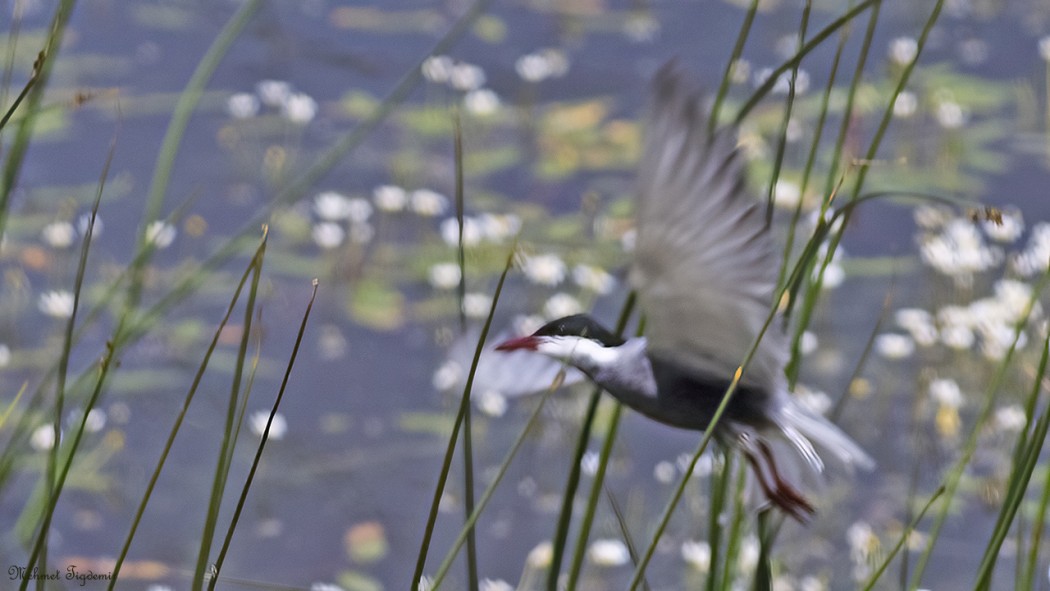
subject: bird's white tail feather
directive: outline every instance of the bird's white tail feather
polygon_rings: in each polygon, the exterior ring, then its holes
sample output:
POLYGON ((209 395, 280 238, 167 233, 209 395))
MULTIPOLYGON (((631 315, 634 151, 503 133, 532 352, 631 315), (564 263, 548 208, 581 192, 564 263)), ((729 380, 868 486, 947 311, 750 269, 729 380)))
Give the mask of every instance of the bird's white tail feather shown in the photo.
POLYGON ((787 397, 775 422, 802 457, 806 459, 817 472, 823 472, 823 463, 821 457, 834 457, 846 470, 851 470, 855 467, 867 470, 874 468, 875 462, 856 442, 825 418, 812 413, 787 397))

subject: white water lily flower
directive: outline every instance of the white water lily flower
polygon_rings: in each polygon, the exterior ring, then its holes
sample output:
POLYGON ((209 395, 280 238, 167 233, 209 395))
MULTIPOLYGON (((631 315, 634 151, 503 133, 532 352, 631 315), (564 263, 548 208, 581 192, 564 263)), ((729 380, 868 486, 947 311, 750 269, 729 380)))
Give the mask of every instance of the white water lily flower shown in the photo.
POLYGON ((901 65, 906 65, 914 60, 918 52, 918 44, 916 39, 909 37, 899 37, 894 39, 890 42, 888 54, 890 59, 895 63, 901 65))
POLYGON ((484 390, 474 396, 474 403, 480 411, 487 416, 496 418, 501 417, 505 414, 508 408, 507 400, 503 394, 495 390, 484 390))
POLYGON ((561 283, 565 278, 567 272, 566 265, 561 258, 553 254, 543 254, 526 257, 522 265, 522 270, 527 279, 532 283, 552 287, 561 283))
POLYGON ((484 70, 479 66, 465 62, 461 62, 454 65, 449 75, 448 83, 453 88, 464 92, 477 89, 484 85, 486 78, 484 70))
POLYGON ((450 389, 459 383, 464 376, 462 367, 459 363, 449 360, 439 366, 432 378, 432 385, 436 390, 445 391, 450 389))
POLYGON ((583 309, 581 304, 575 297, 563 292, 559 292, 550 297, 545 304, 543 308, 544 315, 548 318, 554 319, 580 313, 583 309))
POLYGON ((572 276, 575 283, 582 288, 593 292, 599 295, 604 295, 610 293, 616 284, 616 280, 612 275, 600 268, 594 266, 582 264, 578 264, 573 269, 572 276))
POLYGON ((1038 40, 1038 52, 1041 58, 1045 61, 1050 62, 1050 35, 1048 35, 1043 37, 1038 40))
POLYGON ((454 263, 437 263, 430 268, 428 272, 428 277, 430 285, 437 289, 449 290, 455 288, 460 284, 461 278, 461 270, 458 264, 454 263))
POLYGON ((908 336, 895 333, 885 333, 877 336, 874 345, 876 352, 888 359, 900 359, 908 357, 914 353, 915 345, 914 341, 908 336))
POLYGON ((994 221, 986 219, 981 221, 981 225, 987 235, 993 240, 1003 243, 1012 243, 1016 241, 1023 232, 1024 228, 1023 216, 1019 210, 1012 209, 1002 211, 999 219, 994 221))
POLYGON ((615 539, 598 539, 591 544, 587 551, 587 555, 594 564, 608 567, 621 566, 630 562, 630 554, 626 546, 621 540, 615 539))
POLYGON ((350 198, 344 194, 334 191, 325 191, 318 194, 314 197, 313 208, 316 215, 321 219, 327 221, 338 221, 347 219, 350 215, 350 198))
POLYGON ((894 101, 893 110, 894 117, 903 118, 908 118, 916 113, 918 106, 918 100, 916 95, 910 91, 904 90, 899 93, 894 101))
POLYGON ((168 247, 173 243, 177 233, 177 229, 171 224, 162 220, 156 220, 148 225, 146 229, 145 236, 147 243, 153 244, 158 249, 163 249, 168 247))
POLYGON ((68 318, 72 316, 74 308, 74 293, 64 290, 52 290, 41 294, 38 300, 38 309, 46 315, 56 318, 68 318))
POLYGON ((465 95, 463 101, 465 109, 470 113, 477 116, 488 116, 497 112, 502 104, 499 97, 492 89, 481 88, 482 89, 472 90, 465 95))
POLYGON ((425 59, 422 64, 421 69, 422 74, 428 81, 442 84, 448 82, 450 76, 454 65, 453 59, 446 55, 434 55, 425 59))
POLYGON ((253 93, 234 93, 227 99, 226 108, 228 113, 236 119, 248 119, 258 114, 260 107, 260 101, 253 93))
POLYGON ((694 568, 701 572, 706 572, 710 569, 711 553, 711 549, 710 545, 707 541, 699 540, 688 540, 682 543, 680 551, 683 559, 694 568))
MULTIPOLYGON (((483 230, 482 226, 477 219, 465 215, 463 222, 463 242, 464 246, 473 246, 479 244, 483 237, 483 230)), ((441 222, 439 230, 443 240, 448 246, 457 246, 459 242, 459 221, 455 218, 447 218, 441 222)))
MULTIPOLYGON (((255 435, 261 437, 265 431, 267 423, 269 420, 270 411, 257 411, 250 414, 248 418, 248 426, 250 431, 255 435)), ((288 426, 285 418, 282 414, 276 413, 270 425, 270 429, 268 435, 268 440, 280 440, 285 436, 288 426)))
POLYGON ((964 398, 961 389, 955 381, 949 378, 939 378, 931 381, 929 385, 929 396, 940 405, 952 409, 960 409, 964 402, 964 398))
POLYGON ((315 100, 305 93, 292 93, 281 106, 282 115, 291 122, 303 125, 308 123, 314 119, 317 113, 318 106, 315 100))
POLYGON ((417 214, 426 217, 434 217, 442 214, 448 209, 449 201, 447 197, 435 191, 428 189, 417 189, 410 194, 410 205, 412 210, 417 214))
POLYGON ((408 202, 408 196, 406 191, 401 187, 394 185, 382 185, 377 187, 373 191, 373 201, 378 209, 387 212, 395 212, 402 211, 406 206, 408 202))
POLYGON ((53 448, 55 443, 54 430, 54 426, 50 424, 45 424, 37 427, 32 433, 29 441, 32 448, 38 451, 47 451, 53 448))
POLYGON ((336 223, 330 222, 322 222, 313 226, 311 235, 315 243, 322 249, 333 249, 341 245, 344 241, 346 236, 346 232, 342 226, 336 223))
POLYGON ((269 107, 278 108, 285 104, 292 93, 292 88, 289 82, 269 79, 260 81, 256 85, 256 91, 262 103, 269 107))
POLYGON ((47 224, 41 231, 41 236, 45 243, 54 248, 60 248, 62 249, 70 247, 75 239, 76 231, 72 224, 66 221, 58 221, 47 224))
POLYGON ((480 293, 468 293, 464 295, 463 306, 465 315, 470 318, 486 318, 491 308, 492 298, 488 294, 480 293))

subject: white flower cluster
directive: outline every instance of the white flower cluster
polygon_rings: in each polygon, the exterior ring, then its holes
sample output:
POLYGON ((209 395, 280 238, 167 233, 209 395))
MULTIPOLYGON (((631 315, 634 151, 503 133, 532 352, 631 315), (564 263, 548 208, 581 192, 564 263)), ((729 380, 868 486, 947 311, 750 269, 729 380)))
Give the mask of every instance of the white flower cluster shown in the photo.
MULTIPOLYGON (((1022 320, 1032 293, 1032 287, 1019 280, 1003 279, 996 282, 991 296, 976 299, 966 305, 950 305, 940 308, 935 315, 925 310, 914 308, 902 308, 895 313, 896 324, 907 334, 889 333, 879 335, 875 343, 876 350, 884 357, 894 359, 908 357, 914 352, 916 345, 925 348, 940 344, 953 350, 968 350, 979 344, 981 352, 988 359, 997 360, 1003 357, 1017 336, 1019 348, 1027 344, 1027 331, 1016 332, 1017 323, 1022 320)), ((1031 322, 1042 319, 1042 309, 1036 301, 1029 318, 1031 322)))
POLYGON ((360 197, 351 197, 335 191, 323 191, 314 197, 313 210, 319 220, 313 227, 312 237, 317 245, 324 249, 332 249, 342 245, 348 234, 354 243, 362 244, 370 241, 374 235, 374 230, 369 222, 374 210, 372 205, 367 199, 360 197))
POLYGON ((499 96, 492 90, 484 87, 487 77, 484 71, 480 66, 463 61, 458 61, 446 55, 433 55, 424 60, 421 67, 421 71, 425 79, 432 83, 446 85, 455 90, 463 93, 463 105, 467 112, 480 116, 490 115, 496 113, 502 105, 499 96))
POLYGON ((962 218, 955 218, 944 223, 937 231, 923 234, 920 238, 920 255, 923 262, 943 274, 952 277, 961 285, 970 285, 974 274, 991 269, 1003 260, 1002 249, 987 245, 981 233, 973 222, 962 218))
POLYGON ((255 93, 241 92, 231 95, 227 100, 227 112, 236 119, 247 119, 257 116, 264 107, 277 111, 282 117, 295 124, 304 125, 309 123, 315 118, 318 108, 317 101, 307 94, 295 90, 290 82, 278 80, 268 79, 256 83, 255 93))

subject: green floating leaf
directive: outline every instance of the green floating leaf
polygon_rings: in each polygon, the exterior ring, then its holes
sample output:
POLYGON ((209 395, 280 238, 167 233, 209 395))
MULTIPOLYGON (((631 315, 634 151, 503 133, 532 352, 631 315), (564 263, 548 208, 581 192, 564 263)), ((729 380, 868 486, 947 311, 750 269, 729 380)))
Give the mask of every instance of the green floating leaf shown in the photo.
POLYGON ((504 20, 494 15, 487 14, 480 17, 474 22, 473 32, 479 39, 494 44, 503 42, 506 38, 507 34, 507 26, 504 20))
POLYGON ((193 12, 185 8, 166 3, 136 4, 132 9, 132 16, 143 28, 162 29, 176 31, 185 29, 193 23, 193 12))
POLYGON ((338 584, 346 591, 383 591, 384 588, 381 582, 376 579, 358 571, 351 571, 347 570, 340 574, 338 578, 338 584))
POLYGON ((405 321, 405 298, 400 292, 385 283, 375 279, 364 279, 353 288, 350 296, 349 309, 351 316, 362 325, 379 330, 393 330, 402 326, 405 321))
POLYGON ((399 421, 399 426, 402 431, 412 433, 434 434, 443 437, 447 437, 452 431, 454 418, 445 413, 407 412, 401 414, 399 421))

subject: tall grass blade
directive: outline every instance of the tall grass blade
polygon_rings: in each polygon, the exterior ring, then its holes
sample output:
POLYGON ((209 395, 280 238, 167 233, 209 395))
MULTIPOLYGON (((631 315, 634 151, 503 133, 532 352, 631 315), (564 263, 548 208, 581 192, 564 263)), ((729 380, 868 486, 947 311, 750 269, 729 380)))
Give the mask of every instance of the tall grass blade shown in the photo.
POLYGON ((909 585, 909 589, 917 589, 920 583, 942 529, 947 519, 951 503, 955 496, 964 471, 977 448, 978 438, 992 411, 996 397, 1016 352, 1017 346, 1024 327, 1029 320, 1040 295, 1050 283, 1050 271, 1046 271, 1033 288, 1032 294, 1014 326, 1014 332, 1012 340, 989 383, 983 395, 984 404, 979 411, 969 435, 962 448, 960 456, 946 476, 943 483, 946 492, 940 508, 928 533, 927 544, 919 559, 909 585))
MULTIPOLYGON (((239 416, 243 416, 243 405, 241 405, 241 383, 246 365, 247 352, 262 270, 262 264, 266 243, 264 238, 263 246, 254 262, 248 296, 243 315, 243 324, 236 362, 229 392, 226 421, 223 431, 218 460, 216 466, 200 546, 198 550, 198 560, 194 571, 193 590, 202 589, 205 575, 210 569, 208 562, 222 503, 231 468, 234 449, 236 445, 235 426, 239 416)), ((263 235, 268 236, 268 226, 263 226, 263 235)))
MULTIPOLYGON (((546 589, 550 591, 557 591, 560 572, 572 519, 573 507, 582 469, 581 462, 586 451, 601 395, 603 390, 597 386, 592 389, 574 451, 570 461, 569 471, 552 545, 552 559, 548 573, 546 589)), ((636 293, 630 291, 622 307, 614 331, 618 336, 622 335, 636 303, 636 293)), ((601 483, 595 478, 595 486, 601 483)), ((613 403, 619 405, 618 401, 613 403)))
POLYGON ((6 126, 12 116, 27 96, 37 81, 46 55, 42 51, 34 62, 31 75, 19 94, 8 109, 0 119, 0 131, 6 126))
MULTIPOLYGON (((1030 438, 1021 437, 1014 458, 1006 495, 990 539, 978 570, 975 588, 982 590, 990 588, 992 576, 1000 551, 1019 508, 1044 444, 1050 422, 1050 411, 1044 411, 1037 422, 1030 438)), ((1029 407, 1033 408, 1041 391, 1050 352, 1050 337, 1044 340, 1044 345, 1029 397, 1029 407)))
POLYGON ((729 88, 733 68, 737 67, 738 61, 741 56, 758 8, 759 0, 752 0, 742 23, 736 39, 730 59, 726 63, 726 68, 723 74, 711 111, 708 121, 709 132, 713 133, 718 124, 720 109, 729 88))
MULTIPOLYGON (((449 438, 442 466, 435 489, 410 587, 412 591, 418 590, 423 574, 437 516, 439 506, 447 481, 460 430, 467 412, 466 408, 470 403, 471 394, 478 363, 490 330, 493 317, 508 273, 512 266, 514 254, 517 247, 516 241, 511 248, 497 284, 489 312, 480 334, 451 434, 449 438)), ((473 522, 468 520, 463 531, 473 529, 473 522)))
MULTIPOLYGON (((639 557, 637 547, 629 530, 625 516, 619 503, 606 485, 602 485, 608 499, 622 537, 627 548, 632 564, 637 566, 639 557)), ((642 584, 643 591, 650 591, 650 587, 647 581, 643 577, 642 584)))
POLYGON ((44 57, 36 74, 34 83, 26 99, 25 107, 26 117, 20 121, 15 134, 15 138, 7 149, 7 157, 0 175, 0 237, 5 236, 11 193, 16 183, 31 139, 40 105, 55 62, 56 55, 73 9, 76 4, 75 0, 61 0, 56 8, 51 21, 50 30, 41 53, 44 57))
POLYGON ((214 564, 213 575, 210 580, 208 587, 209 591, 213 590, 221 572, 221 569, 255 475, 274 419, 287 388, 288 382, 304 336, 308 320, 317 294, 318 280, 314 279, 312 283, 312 292, 301 322, 291 354, 283 376, 279 390, 270 412, 247 477, 243 487, 219 554, 214 564))
MULTIPOLYGON (((246 0, 238 9, 222 29, 197 65, 186 86, 178 97, 155 163, 153 176, 147 193, 144 213, 138 234, 138 243, 141 248, 148 243, 147 232, 148 225, 159 218, 179 147, 190 119, 199 102, 205 87, 220 63, 254 14, 260 4, 260 0, 246 0)), ((123 317, 127 317, 138 306, 142 288, 142 272, 150 256, 136 258, 129 269, 130 282, 123 317)))
MULTIPOLYGON (((81 247, 73 288, 73 307, 66 325, 58 366, 53 428, 54 443, 48 455, 45 479, 46 508, 37 538, 27 564, 27 570, 32 570, 39 556, 42 571, 47 571, 47 541, 53 516, 66 477, 82 435, 83 425, 92 406, 84 407, 80 430, 75 433, 74 444, 68 447, 66 463, 63 467, 60 480, 56 480, 61 444, 61 424, 64 413, 64 403, 66 391, 66 380, 72 343, 72 337, 80 304, 87 263, 87 259, 93 237, 97 213, 116 146, 116 137, 111 142, 100 178, 84 238, 81 247)), ((23 588, 27 581, 23 579, 23 588)))
POLYGON ((226 327, 244 288, 256 268, 261 264, 268 234, 264 232, 251 262, 242 275, 224 315, 218 325, 200 363, 163 447, 162 451, 133 518, 132 523, 124 543, 116 559, 108 589, 112 591, 118 579, 121 567, 126 557, 152 494, 183 421, 199 387, 222 332, 226 327))
MULTIPOLYGON (((462 133, 461 120, 456 110, 453 117, 456 217, 458 226, 457 243, 457 260, 460 270, 460 279, 457 292, 459 304, 459 315, 461 334, 466 332, 466 312, 465 308, 466 274, 464 235, 464 182, 462 133)), ((464 481, 464 501, 465 515, 469 516, 474 511, 474 469, 472 439, 472 411, 468 403, 464 417, 463 430, 464 481)), ((479 588, 476 542, 476 534, 472 527, 468 533, 467 540, 467 562, 468 587, 471 591, 475 591, 479 588)))
POLYGON ((878 4, 882 0, 864 0, 844 13, 821 30, 811 39, 793 56, 772 71, 764 83, 754 92, 737 113, 735 121, 740 123, 760 101, 772 90, 780 76, 792 68, 797 66, 807 54, 822 44, 825 39, 847 24, 854 18, 874 4, 878 4))
POLYGON ((862 591, 871 591, 878 582, 889 565, 895 557, 900 551, 932 505, 945 491, 943 486, 937 489, 930 498, 916 517, 911 521, 906 529, 902 533, 899 539, 891 551, 887 554, 878 568, 874 571, 862 591))
MULTIPOLYGON (((786 150, 789 125, 791 121, 796 93, 796 87, 798 76, 799 64, 795 64, 791 69, 791 73, 787 96, 785 102, 784 112, 778 137, 773 169, 768 185, 766 215, 766 222, 767 226, 771 224, 775 198, 775 191, 782 167, 786 150)), ((806 0, 802 13, 798 37, 798 52, 804 45, 808 27, 812 0, 806 0)), ((787 241, 786 253, 790 251, 791 241, 787 241)), ((800 193, 799 206, 802 202, 800 193)))
POLYGON ((1043 483, 1043 489, 1033 522, 1029 544, 1028 553, 1022 574, 1018 579, 1017 589, 1035 589, 1034 581, 1038 567, 1040 553, 1048 510, 1050 506, 1050 470, 1046 470, 1043 483))
POLYGON ((811 176, 813 172, 824 128, 830 108, 831 95, 833 90, 842 56, 848 36, 845 30, 839 34, 839 39, 822 96, 820 108, 816 122, 814 126, 813 137, 803 170, 799 190, 800 198, 795 208, 787 230, 784 253, 778 277, 777 285, 782 285, 789 267, 790 257, 793 250, 797 228, 801 218, 803 207, 811 176))
POLYGON ((575 589, 578 583, 590 533, 604 486, 604 480, 609 460, 616 437, 623 410, 622 404, 616 404, 609 422, 609 426, 605 435, 598 465, 587 502, 577 538, 567 580, 567 588, 575 589))

